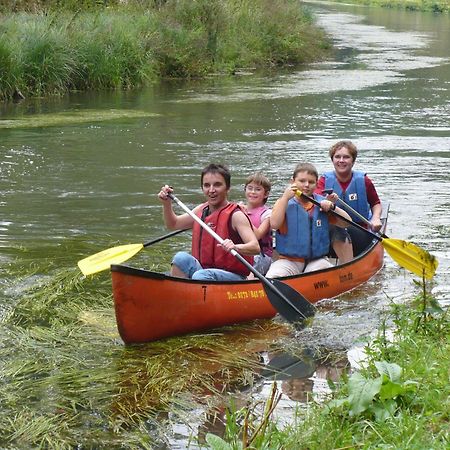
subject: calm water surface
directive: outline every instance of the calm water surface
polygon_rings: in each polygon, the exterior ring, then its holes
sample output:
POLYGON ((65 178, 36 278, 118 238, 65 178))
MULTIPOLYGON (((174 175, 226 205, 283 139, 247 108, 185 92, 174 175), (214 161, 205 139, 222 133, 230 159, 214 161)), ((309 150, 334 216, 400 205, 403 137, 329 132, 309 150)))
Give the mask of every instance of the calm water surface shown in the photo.
MULTIPOLYGON (((330 60, 309 66, 303 70, 260 75, 241 75, 231 80, 212 77, 208 81, 164 85, 138 92, 69 95, 62 99, 28 100, 16 105, 1 105, 1 118, 32 118, 34 114, 50 114, 81 110, 134 109, 159 114, 155 117, 51 127, 0 129, 0 213, 0 284, 2 288, 0 312, 12 306, 18 287, 11 287, 12 280, 6 267, 31 265, 38 258, 51 258, 59 268, 75 267, 77 260, 118 243, 138 243, 165 234, 156 194, 162 184, 172 184, 181 200, 190 206, 200 202, 199 171, 211 161, 226 162, 232 170, 232 200, 243 199, 242 184, 246 176, 256 169, 265 172, 274 182, 272 202, 282 193, 296 163, 306 160, 313 162, 321 172, 332 167, 326 152, 332 143, 343 138, 354 140, 360 151, 355 168, 369 172, 383 200, 390 203, 388 236, 411 241, 436 255, 440 264, 431 290, 444 306, 450 303, 449 247, 450 239, 450 18, 428 14, 311 3, 323 27, 333 36, 337 50, 330 60)), ((399 302, 416 294, 413 278, 386 255, 384 269, 367 284, 321 310, 309 332, 315 333, 320 344, 347 348, 378 325, 378 313, 393 299, 399 302)), ((322 392, 324 373, 312 370, 297 387, 288 386, 280 411, 284 418, 304 391, 322 392)), ((187 437, 202 420, 203 410, 192 411, 191 427, 176 423, 169 438, 171 448, 185 448, 187 437)), ((189 244, 188 234, 157 245, 168 254, 189 244)), ((143 251, 133 262, 146 268, 152 264, 150 252, 143 251)), ((266 397, 270 382, 252 395, 266 397)))

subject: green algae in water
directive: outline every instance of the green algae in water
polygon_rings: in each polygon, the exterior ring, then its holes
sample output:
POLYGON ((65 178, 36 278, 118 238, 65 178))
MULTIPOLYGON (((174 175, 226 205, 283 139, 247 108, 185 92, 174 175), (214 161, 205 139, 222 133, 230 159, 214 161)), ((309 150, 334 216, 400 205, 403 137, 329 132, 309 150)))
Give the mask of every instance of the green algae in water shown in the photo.
POLYGON ((44 127, 61 126, 85 123, 98 122, 102 122, 114 120, 133 119, 149 117, 157 117, 159 114, 136 110, 129 110, 109 109, 107 110, 72 110, 69 112, 63 112, 55 114, 39 114, 17 119, 0 120, 0 129, 9 129, 32 128, 44 127))

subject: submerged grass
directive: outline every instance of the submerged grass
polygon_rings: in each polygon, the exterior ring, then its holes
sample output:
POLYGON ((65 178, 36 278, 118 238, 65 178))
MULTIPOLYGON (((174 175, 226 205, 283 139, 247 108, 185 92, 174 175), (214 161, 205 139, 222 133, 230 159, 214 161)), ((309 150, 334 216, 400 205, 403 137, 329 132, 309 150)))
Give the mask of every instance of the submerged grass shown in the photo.
POLYGON ((0 22, 0 99, 16 98, 20 94, 31 96, 65 93, 72 90, 124 88, 143 86, 165 77, 189 78, 205 76, 212 73, 233 73, 241 68, 292 65, 322 58, 330 46, 323 32, 315 26, 312 16, 295 0, 167 0, 156 5, 145 2, 126 2, 110 8, 82 9, 76 11, 38 8, 36 12, 12 12, 3 16, 0 22))
POLYGON ((132 110, 119 110, 112 109, 108 110, 73 110, 69 112, 64 112, 56 114, 34 114, 27 117, 11 119, 11 120, 0 119, 0 129, 36 128, 69 125, 84 123, 91 123, 108 121, 120 119, 132 119, 150 117, 155 117, 156 114, 144 111, 132 110))
POLYGON ((5 310, 0 326, 2 341, 0 348, 0 447, 5 448, 153 448, 167 443, 168 435, 174 417, 184 417, 197 405, 206 409, 210 398, 234 386, 237 390, 253 382, 259 367, 257 352, 261 350, 261 341, 267 342, 267 336, 286 333, 285 327, 269 321, 207 333, 182 337, 136 346, 124 346, 116 331, 109 275, 83 278, 77 269, 49 269, 42 258, 25 277, 22 266, 16 288, 9 287, 9 308, 5 310))

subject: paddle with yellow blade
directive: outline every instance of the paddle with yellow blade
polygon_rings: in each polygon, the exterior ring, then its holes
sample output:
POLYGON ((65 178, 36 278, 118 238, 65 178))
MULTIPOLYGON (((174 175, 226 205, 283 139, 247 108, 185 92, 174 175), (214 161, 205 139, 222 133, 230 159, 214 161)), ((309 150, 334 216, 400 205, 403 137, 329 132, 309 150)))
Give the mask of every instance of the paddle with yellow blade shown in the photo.
MULTIPOLYGON (((433 277, 438 266, 438 261, 434 256, 412 243, 397 239, 392 239, 384 234, 377 234, 346 218, 331 209, 329 212, 337 216, 341 219, 364 232, 370 234, 376 239, 380 241, 384 248, 391 257, 395 261, 401 266, 413 273, 421 277, 423 276, 429 280, 433 277)), ((302 196, 318 206, 320 206, 319 202, 297 190, 296 196, 302 196)), ((345 205, 357 215, 359 214, 347 205, 345 205)))
MULTIPOLYGON (((287 321, 301 323, 307 318, 315 315, 315 307, 302 295, 290 286, 276 279, 268 279, 260 273, 244 258, 234 249, 229 252, 236 258, 263 283, 263 286, 270 303, 287 321)), ((199 217, 185 205, 173 194, 167 194, 174 201, 194 220, 208 233, 221 244, 225 241, 214 231, 199 217)))
POLYGON ((119 264, 127 260, 144 248, 161 241, 176 235, 186 230, 177 230, 155 239, 141 244, 129 244, 112 247, 78 261, 78 266, 84 275, 90 275, 110 268, 111 264, 119 264))

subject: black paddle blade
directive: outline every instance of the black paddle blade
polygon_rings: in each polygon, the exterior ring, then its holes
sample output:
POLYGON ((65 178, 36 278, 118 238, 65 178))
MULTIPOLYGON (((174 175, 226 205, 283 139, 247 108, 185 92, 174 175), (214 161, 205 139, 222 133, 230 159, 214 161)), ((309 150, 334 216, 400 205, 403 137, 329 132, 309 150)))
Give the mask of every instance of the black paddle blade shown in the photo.
POLYGON ((298 292, 288 285, 276 279, 268 279, 268 281, 273 287, 264 285, 266 294, 273 307, 289 322, 301 322, 315 314, 315 307, 309 302, 298 292))
POLYGON ((279 381, 295 378, 306 378, 312 376, 316 369, 316 365, 314 360, 306 357, 303 360, 296 356, 286 353, 281 353, 272 357, 266 367, 261 371, 261 376, 268 379, 275 379, 279 381))

